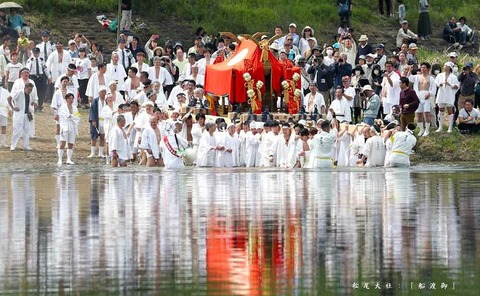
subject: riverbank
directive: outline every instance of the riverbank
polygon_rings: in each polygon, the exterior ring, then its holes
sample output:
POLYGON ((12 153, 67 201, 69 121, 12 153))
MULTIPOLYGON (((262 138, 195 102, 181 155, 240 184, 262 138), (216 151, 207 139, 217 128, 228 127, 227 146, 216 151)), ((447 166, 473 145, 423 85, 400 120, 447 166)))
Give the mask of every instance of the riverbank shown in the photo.
MULTIPOLYGON (((412 163, 445 162, 477 162, 480 149, 480 135, 462 135, 455 130, 453 133, 449 134, 445 132, 441 133, 432 132, 429 137, 420 137, 415 148, 415 152, 411 157, 412 163)), ((22 151, 22 143, 21 139, 16 150, 12 152, 7 148, 0 148, 0 165, 6 165, 15 168, 20 168, 26 165, 36 167, 45 167, 56 166, 57 156, 56 146, 54 137, 55 129, 55 122, 50 108, 45 106, 43 113, 35 112, 36 131, 34 139, 31 139, 31 151, 22 151)), ((88 110, 80 109, 81 119, 79 127, 79 134, 74 149, 73 161, 78 165, 96 167, 101 166, 105 166, 104 159, 96 158, 91 159, 87 158, 90 152, 90 143, 88 117, 88 110)), ((10 117, 7 129, 7 143, 10 143, 12 127, 10 117)))

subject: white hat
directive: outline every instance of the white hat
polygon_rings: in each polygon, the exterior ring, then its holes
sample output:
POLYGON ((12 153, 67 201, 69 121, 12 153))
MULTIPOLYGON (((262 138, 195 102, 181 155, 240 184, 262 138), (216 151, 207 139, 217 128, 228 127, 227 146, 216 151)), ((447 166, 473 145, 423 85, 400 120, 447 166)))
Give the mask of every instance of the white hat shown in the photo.
POLYGON ((292 23, 288 26, 291 27, 295 27, 296 29, 296 24, 294 23, 292 23))
POLYGON ((102 84, 99 88, 98 92, 100 93, 101 91, 105 91, 108 89, 103 85, 102 84))
POLYGON ((254 121, 250 122, 249 126, 252 130, 252 128, 256 128, 256 123, 257 122, 254 121))
POLYGON ((268 36, 266 35, 262 35, 261 38, 261 40, 266 39, 268 39, 268 36))
POLYGON ((117 82, 113 80, 109 82, 108 85, 109 87, 114 84, 115 84, 116 86, 117 82))
POLYGON ((363 91, 367 90, 372 91, 373 91, 372 87, 371 86, 367 84, 368 85, 363 86, 363 91))
POLYGON ((72 44, 76 44, 74 40, 69 40, 68 43, 68 45, 72 44))
POLYGON ((263 129, 264 127, 264 122, 257 122, 256 124, 256 128, 259 129, 263 129))
POLYGON ((179 113, 180 115, 181 112, 179 108, 175 108, 172 112, 173 113, 179 113))
POLYGON ((368 41, 368 39, 367 35, 361 35, 358 41, 362 42, 363 41, 368 41))
POLYGON ((455 52, 450 52, 448 56, 451 57, 456 57, 454 58, 458 57, 458 54, 455 52))
POLYGON ((143 106, 144 107, 145 107, 149 106, 154 107, 154 103, 152 101, 148 101, 144 103, 143 106))
POLYGON ((279 49, 279 45, 277 43, 273 43, 270 45, 270 49, 278 51, 279 49))
POLYGON ((302 119, 303 120, 299 120, 298 123, 299 124, 304 125, 302 126, 306 126, 307 123, 306 120, 302 119))
POLYGON ((376 54, 375 54, 370 53, 365 56, 367 57, 376 58, 376 54))
POLYGON ((227 125, 227 129, 231 127, 235 127, 235 124, 232 122, 227 125))
POLYGON ((451 62, 447 62, 443 65, 446 66, 450 67, 450 69, 453 69, 454 65, 455 64, 451 62))

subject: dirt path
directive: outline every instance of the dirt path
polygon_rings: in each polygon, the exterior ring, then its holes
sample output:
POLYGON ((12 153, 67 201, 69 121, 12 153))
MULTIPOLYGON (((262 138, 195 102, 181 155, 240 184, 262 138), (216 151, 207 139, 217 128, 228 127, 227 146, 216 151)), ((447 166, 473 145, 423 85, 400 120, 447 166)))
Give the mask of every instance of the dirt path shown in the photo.
MULTIPOLYGON (((21 149, 23 144, 22 140, 20 140, 15 151, 11 151, 7 148, 0 147, 0 164, 14 167, 18 167, 24 164, 28 165, 43 166, 56 166, 57 160, 57 153, 55 139, 55 122, 53 119, 53 114, 49 107, 44 106, 43 113, 35 112, 35 125, 36 129, 35 138, 31 139, 30 146, 33 150, 29 151, 24 151, 21 149)), ((90 159, 87 158, 90 152, 90 139, 89 135, 88 110, 84 110, 80 109, 81 119, 79 127, 79 132, 74 149, 73 161, 77 164, 84 165, 103 165, 104 163, 100 158, 90 159)), ((9 145, 11 138, 12 124, 10 116, 7 131, 7 142, 9 145)))

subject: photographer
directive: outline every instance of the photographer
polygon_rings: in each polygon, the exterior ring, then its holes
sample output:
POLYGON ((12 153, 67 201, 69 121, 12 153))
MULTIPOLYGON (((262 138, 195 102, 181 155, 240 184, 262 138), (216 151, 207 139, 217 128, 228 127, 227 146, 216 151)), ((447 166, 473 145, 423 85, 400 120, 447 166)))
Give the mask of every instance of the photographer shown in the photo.
POLYGON ((309 93, 309 86, 310 80, 311 82, 310 76, 307 71, 311 66, 306 63, 306 59, 304 57, 300 57, 296 63, 300 70, 302 91, 303 95, 305 95, 309 93))
MULTIPOLYGON (((161 56, 160 63, 161 67, 163 67, 169 72, 172 77, 172 82, 178 81, 179 77, 179 71, 177 66, 173 64, 171 59, 167 56, 163 56, 162 58, 161 56)), ((170 84, 166 84, 164 87, 165 92, 167 96, 171 91, 175 85, 174 83, 170 84)))
POLYGON ((466 100, 468 99, 475 100, 475 86, 478 81, 478 75, 472 71, 473 63, 467 62, 462 69, 462 73, 457 77, 460 82, 460 89, 458 101, 458 108, 459 110, 463 108, 466 100))
POLYGON ((364 118, 363 122, 371 126, 373 126, 376 116, 377 118, 378 111, 380 107, 380 100, 378 96, 374 91, 370 85, 366 85, 363 87, 363 91, 358 94, 360 98, 364 104, 365 108, 364 109, 364 118))
MULTIPOLYGON (((334 81, 334 87, 342 86, 342 78, 345 76, 350 76, 352 72, 352 65, 347 62, 347 54, 342 52, 339 56, 338 60, 336 60, 332 66, 332 72, 334 76, 335 80, 334 81)), ((334 56, 334 60, 336 58, 335 54, 334 56)))
POLYGON ((324 59, 323 55, 321 53, 317 58, 313 59, 311 67, 307 71, 307 73, 313 76, 313 82, 315 82, 319 93, 324 97, 326 103, 330 105, 331 99, 330 94, 330 90, 333 85, 333 78, 330 67, 328 67, 323 63, 324 59))

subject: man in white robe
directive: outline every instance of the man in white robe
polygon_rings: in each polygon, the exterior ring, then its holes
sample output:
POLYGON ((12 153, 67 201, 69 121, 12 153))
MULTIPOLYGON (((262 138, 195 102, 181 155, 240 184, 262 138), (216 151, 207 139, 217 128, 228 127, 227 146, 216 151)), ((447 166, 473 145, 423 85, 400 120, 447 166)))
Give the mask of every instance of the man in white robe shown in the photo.
POLYGON ((409 157, 417 141, 415 135, 414 137, 415 124, 409 123, 407 126, 406 131, 400 132, 396 132, 393 136, 393 144, 391 153, 389 155, 388 159, 386 159, 385 167, 410 167, 410 161, 409 157))
POLYGON ((350 123, 351 121, 351 110, 347 100, 343 95, 343 88, 339 87, 335 90, 335 98, 332 102, 329 108, 328 114, 327 115, 327 119, 331 121, 334 118, 341 123, 343 122, 350 123))
POLYGON ((250 130, 246 132, 245 140, 246 144, 245 153, 245 163, 246 167, 255 167, 260 165, 256 162, 260 141, 261 141, 259 136, 257 136, 257 133, 256 122, 252 121, 249 125, 250 130))
POLYGON ((337 130, 331 127, 330 121, 326 120, 321 123, 321 132, 317 134, 313 137, 313 140, 309 143, 311 152, 312 162, 312 168, 334 168, 334 162, 332 156, 334 152, 337 135, 337 130))
POLYGON ((23 146, 24 150, 31 150, 29 145, 29 141, 31 133, 32 125, 32 119, 31 115, 34 111, 34 107, 36 103, 36 97, 31 96, 34 86, 32 83, 29 82, 25 84, 23 91, 18 91, 8 98, 8 103, 10 107, 13 112, 13 128, 10 151, 14 151, 19 139, 23 136, 23 146))
POLYGON ((132 158, 129 144, 127 135, 124 129, 126 121, 124 115, 118 115, 116 119, 117 123, 112 129, 110 133, 109 141, 108 142, 111 160, 112 167, 123 166, 123 167, 127 166, 127 161, 132 158))
POLYGON ((90 97, 89 98, 89 102, 91 103, 93 99, 93 98, 97 97, 98 94, 101 86, 108 88, 108 83, 110 80, 106 73, 107 67, 106 69, 106 64, 102 63, 98 65, 98 72, 93 74, 92 75, 89 79, 87 86, 86 92, 86 96, 90 97))
POLYGON ((161 163, 161 157, 160 152, 159 145, 161 138, 160 130, 158 126, 158 121, 156 117, 151 117, 149 121, 149 125, 143 129, 141 138, 140 149, 143 149, 145 151, 146 165, 149 166, 159 166, 161 163))
POLYGON ((184 168, 183 155, 185 149, 187 148, 188 144, 187 140, 183 138, 179 135, 182 122, 178 121, 176 122, 168 122, 166 128, 167 135, 163 138, 161 142, 161 146, 162 154, 166 169, 179 169, 184 168))

